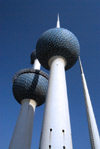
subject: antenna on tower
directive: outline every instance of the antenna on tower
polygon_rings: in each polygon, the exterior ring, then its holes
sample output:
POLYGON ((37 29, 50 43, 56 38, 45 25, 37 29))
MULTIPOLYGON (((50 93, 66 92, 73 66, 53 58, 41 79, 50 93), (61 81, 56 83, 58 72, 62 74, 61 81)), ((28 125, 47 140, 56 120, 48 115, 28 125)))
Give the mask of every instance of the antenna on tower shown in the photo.
POLYGON ((60 28, 60 23, 59 14, 58 12, 57 21, 57 26, 55 27, 60 28))

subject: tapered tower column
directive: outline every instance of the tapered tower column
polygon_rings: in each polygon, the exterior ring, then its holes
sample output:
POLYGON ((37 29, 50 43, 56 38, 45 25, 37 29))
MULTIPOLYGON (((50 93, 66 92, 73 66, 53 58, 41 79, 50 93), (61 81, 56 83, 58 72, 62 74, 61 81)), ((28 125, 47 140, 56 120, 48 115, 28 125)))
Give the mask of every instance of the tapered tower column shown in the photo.
POLYGON ((86 109, 87 113, 88 125, 89 129, 90 139, 92 149, 100 149, 100 138, 99 133, 96 122, 95 115, 94 114, 92 105, 88 89, 85 77, 82 66, 80 58, 79 59, 80 66, 81 72, 81 74, 83 86, 85 99, 86 109))
POLYGON ((72 149, 72 141, 71 134, 70 121, 69 114, 68 101, 66 84, 65 73, 65 69, 66 61, 61 57, 54 57, 51 63, 50 64, 51 69, 50 72, 49 86, 48 87, 47 99, 45 110, 43 125, 42 136, 41 140, 40 149, 52 148, 57 149, 63 149, 67 148, 72 149))
POLYGON ((22 102, 21 110, 17 121, 15 129, 13 135, 12 139, 10 143, 9 149, 30 149, 31 147, 31 143, 32 133, 33 125, 34 111, 35 113, 36 102, 32 99, 24 99, 22 102))
POLYGON ((33 124, 34 115, 36 106, 38 106, 42 105, 45 101, 46 94, 48 85, 48 75, 44 73, 45 72, 38 70, 40 69, 40 65, 38 61, 36 62, 36 60, 37 60, 35 56, 36 56, 34 52, 33 53, 33 54, 35 58, 31 57, 31 61, 33 61, 37 63, 34 64, 34 68, 36 69, 30 68, 32 69, 26 69, 22 70, 15 75, 13 81, 13 93, 15 98, 21 105, 21 109, 19 115, 14 131, 9 147, 9 149, 30 149, 31 147, 32 134, 33 124))
POLYGON ((33 65, 33 69, 38 70, 40 70, 41 66, 41 65, 36 57, 36 51, 34 50, 31 54, 30 58, 31 60, 31 64, 33 65))
POLYGON ((40 38, 37 43, 36 50, 36 54, 42 66, 44 66, 46 69, 50 70, 50 74, 49 81, 48 89, 46 101, 45 110, 44 114, 43 127, 41 135, 40 145, 40 149, 72 149, 72 140, 71 131, 70 120, 68 102, 67 92, 65 74, 65 69, 67 70, 73 66, 77 60, 77 58, 79 50, 79 46, 78 41, 74 35, 69 31, 65 29, 61 28, 60 27, 59 18, 58 16, 57 27, 58 28, 51 29, 42 34, 40 38))

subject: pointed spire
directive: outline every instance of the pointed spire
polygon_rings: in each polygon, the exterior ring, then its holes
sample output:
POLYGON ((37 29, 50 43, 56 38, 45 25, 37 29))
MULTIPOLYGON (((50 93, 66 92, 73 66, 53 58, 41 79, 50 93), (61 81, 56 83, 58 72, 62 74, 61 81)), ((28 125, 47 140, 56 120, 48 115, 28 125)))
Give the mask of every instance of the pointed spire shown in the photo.
POLYGON ((57 21, 57 26, 55 27, 60 28, 60 23, 59 14, 58 12, 57 21))
POLYGON ((79 61, 81 73, 83 73, 83 69, 80 57, 79 55, 79 61))
POLYGON ((87 84, 86 79, 84 74, 82 65, 80 57, 79 56, 79 60, 81 72, 82 82, 84 91, 85 101, 87 114, 88 124, 89 131, 91 144, 91 148, 94 149, 99 149, 100 147, 100 139, 99 132, 96 121, 92 105, 91 99, 89 93, 87 84))

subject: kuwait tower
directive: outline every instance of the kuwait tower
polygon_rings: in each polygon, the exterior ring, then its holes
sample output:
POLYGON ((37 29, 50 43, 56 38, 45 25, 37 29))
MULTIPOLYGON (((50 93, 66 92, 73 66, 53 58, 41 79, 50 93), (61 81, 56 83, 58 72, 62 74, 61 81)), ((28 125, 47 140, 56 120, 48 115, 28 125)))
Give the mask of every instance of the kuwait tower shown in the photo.
POLYGON ((67 92, 67 88, 65 74, 65 70, 67 70, 71 68, 76 62, 78 58, 80 49, 79 43, 75 35, 68 30, 63 28, 60 28, 60 24, 59 17, 58 15, 57 27, 52 29, 50 29, 42 34, 37 42, 36 49, 36 55, 41 64, 45 69, 50 70, 48 89, 46 98, 46 102, 44 115, 43 126, 41 136, 40 145, 40 149, 72 149, 72 142, 71 129, 70 120, 69 109, 67 92))

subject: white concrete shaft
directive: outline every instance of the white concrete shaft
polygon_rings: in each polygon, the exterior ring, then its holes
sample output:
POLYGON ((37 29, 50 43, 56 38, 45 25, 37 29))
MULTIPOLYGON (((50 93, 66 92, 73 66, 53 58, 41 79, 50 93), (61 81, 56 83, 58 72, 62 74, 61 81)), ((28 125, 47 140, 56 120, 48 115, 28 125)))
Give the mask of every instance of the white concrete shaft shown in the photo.
POLYGON ((33 100, 26 99, 22 101, 21 111, 20 112, 15 128, 11 141, 9 147, 9 149, 30 149, 31 147, 32 132, 33 126, 33 120, 36 104, 37 103, 33 100))
POLYGON ((100 140, 99 133, 96 122, 93 110, 91 101, 90 96, 89 94, 87 85, 85 77, 81 63, 80 61, 81 72, 83 72, 81 74, 83 86, 85 98, 86 108, 87 112, 88 124, 90 136, 91 145, 92 149, 100 149, 100 140))
POLYGON ((66 85, 65 74, 65 68, 64 70, 65 63, 64 59, 59 57, 59 58, 54 59, 51 63, 50 76, 46 102, 45 110, 44 114, 43 127, 41 135, 40 145, 40 149, 72 149, 72 143, 71 132, 70 123, 69 112, 68 101, 66 85))
POLYGON ((35 69, 40 70, 41 65, 40 64, 38 60, 39 59, 35 59, 33 67, 35 69))

